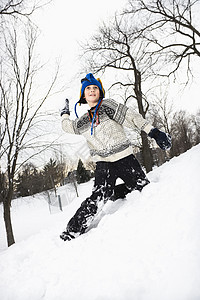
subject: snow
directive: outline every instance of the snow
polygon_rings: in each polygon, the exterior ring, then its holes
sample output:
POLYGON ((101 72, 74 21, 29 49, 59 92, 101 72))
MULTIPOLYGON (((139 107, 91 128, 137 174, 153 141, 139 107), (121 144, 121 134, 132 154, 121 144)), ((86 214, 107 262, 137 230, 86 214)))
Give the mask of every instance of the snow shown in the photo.
MULTIPOLYGON (((0 300, 7 300, 80 300, 200 300, 200 190, 198 165, 200 167, 200 145, 197 145, 182 155, 171 160, 148 174, 151 184, 145 187, 142 192, 135 191, 128 195, 126 200, 119 200, 114 203, 109 201, 106 205, 90 231, 74 240, 67 243, 58 238, 68 221, 85 198, 90 195, 93 183, 92 181, 78 186, 79 196, 63 208, 63 212, 59 212, 50 214, 45 194, 41 194, 34 197, 19 198, 13 201, 12 216, 16 244, 6 249, 5 234, 2 230, 4 221, 0 219, 0 241, 1 245, 0 260, 0 300)), ((66 187, 61 187, 63 193, 66 187)))

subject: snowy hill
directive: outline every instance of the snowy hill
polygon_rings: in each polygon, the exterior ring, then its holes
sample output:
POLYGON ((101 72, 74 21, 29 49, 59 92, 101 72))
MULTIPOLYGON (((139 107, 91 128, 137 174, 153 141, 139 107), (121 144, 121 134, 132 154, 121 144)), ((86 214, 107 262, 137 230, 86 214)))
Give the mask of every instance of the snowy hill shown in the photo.
POLYGON ((0 300, 133 300, 200 300, 200 294, 200 178, 199 174, 200 158, 200 144, 189 151, 165 164, 148 174, 151 184, 145 187, 142 193, 135 191, 128 195, 125 201, 120 200, 114 203, 109 202, 105 205, 103 214, 98 226, 94 226, 89 232, 70 242, 63 242, 59 237, 67 222, 85 198, 90 194, 93 182, 79 185, 79 197, 65 207, 63 212, 50 214, 44 196, 30 197, 14 200, 12 210, 13 224, 16 240, 16 244, 7 249, 5 247, 5 240, 2 236, 2 219, 0 223, 1 228, 0 277, 0 300))

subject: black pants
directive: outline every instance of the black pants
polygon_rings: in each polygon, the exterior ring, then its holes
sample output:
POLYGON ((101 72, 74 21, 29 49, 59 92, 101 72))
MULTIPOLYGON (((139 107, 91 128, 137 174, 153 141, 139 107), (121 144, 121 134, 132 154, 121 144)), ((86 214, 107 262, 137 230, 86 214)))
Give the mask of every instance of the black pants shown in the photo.
POLYGON ((127 194, 134 190, 138 190, 141 191, 143 187, 149 183, 149 182, 139 163, 136 158, 132 155, 126 157, 115 162, 97 162, 95 176, 94 189, 93 187, 92 195, 82 202, 80 207, 75 214, 68 223, 65 234, 66 233, 73 237, 83 234, 91 223, 95 216, 98 212, 101 207, 109 200, 115 200, 119 198, 124 198, 126 194, 127 194), (115 186, 117 178, 121 178, 125 183, 115 186))

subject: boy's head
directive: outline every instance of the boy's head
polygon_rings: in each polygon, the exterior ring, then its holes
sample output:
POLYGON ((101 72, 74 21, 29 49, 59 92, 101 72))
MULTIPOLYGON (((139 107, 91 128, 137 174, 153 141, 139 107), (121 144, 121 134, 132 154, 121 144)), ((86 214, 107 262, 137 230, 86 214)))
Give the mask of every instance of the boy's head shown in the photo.
POLYGON ((98 103, 99 99, 103 99, 105 95, 105 92, 100 79, 99 78, 95 79, 92 73, 90 73, 86 75, 86 77, 81 80, 81 84, 82 84, 80 92, 80 99, 78 102, 78 103, 83 104, 88 103, 89 105, 91 104, 90 102, 92 101, 94 105, 96 100, 98 103))

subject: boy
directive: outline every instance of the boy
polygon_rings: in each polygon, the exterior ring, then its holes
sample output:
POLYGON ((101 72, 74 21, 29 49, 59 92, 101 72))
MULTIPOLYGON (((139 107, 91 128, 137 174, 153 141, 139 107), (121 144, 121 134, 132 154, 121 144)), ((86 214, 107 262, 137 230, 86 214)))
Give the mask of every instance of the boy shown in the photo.
MULTIPOLYGON (((164 150, 171 148, 171 140, 169 136, 150 125, 140 114, 136 113, 133 109, 109 99, 104 99, 105 93, 100 79, 95 79, 92 73, 88 73, 85 78, 81 80, 82 84, 80 94, 79 104, 89 103, 90 110, 81 117, 73 121, 69 119, 69 102, 66 98, 66 107, 61 111, 62 121, 62 127, 64 131, 74 134, 80 134, 85 137, 89 147, 91 156, 96 163, 95 180, 92 195, 82 202, 81 206, 69 222, 65 231, 59 236, 64 240, 70 240, 85 232, 102 206, 109 200, 114 200, 125 197, 129 193, 134 190, 142 190, 149 182, 139 163, 133 154, 131 144, 125 134, 124 127, 137 128, 146 132, 150 137, 155 139, 159 146, 164 150), (125 183, 115 186, 117 178, 121 178, 125 183)), ((74 109, 76 114, 76 104, 74 109)))

